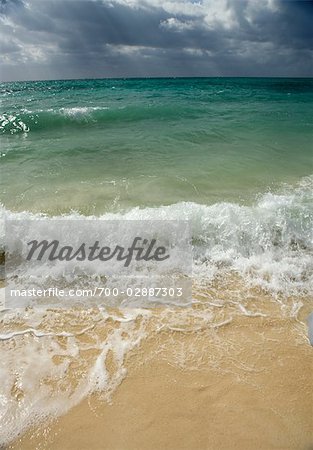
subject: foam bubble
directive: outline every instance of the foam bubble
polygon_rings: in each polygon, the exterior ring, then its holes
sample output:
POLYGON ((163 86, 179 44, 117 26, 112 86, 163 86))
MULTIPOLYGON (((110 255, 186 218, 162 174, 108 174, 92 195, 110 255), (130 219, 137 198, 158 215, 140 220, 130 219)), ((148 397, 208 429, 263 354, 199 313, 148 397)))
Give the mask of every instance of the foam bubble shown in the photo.
POLYGON ((19 116, 20 115, 8 114, 3 114, 1 115, 0 116, 0 132, 3 133, 9 132, 10 134, 14 134, 20 132, 26 133, 30 131, 29 127, 27 125, 19 116))
POLYGON ((121 316, 108 315, 104 310, 92 313, 77 312, 44 314, 37 310, 24 315, 23 323, 18 311, 2 317, 2 326, 12 330, 0 335, 1 356, 0 369, 0 420, 2 425, 0 432, 0 444, 4 445, 11 441, 27 428, 48 418, 59 416, 78 403, 90 393, 100 390, 107 400, 113 391, 125 376, 124 359, 127 353, 138 345, 145 335, 145 323, 149 313, 144 311, 132 310, 121 316), (36 322, 37 329, 26 328, 30 322, 36 322), (62 326, 66 326, 69 331, 62 331, 62 326), (23 329, 12 331, 19 326, 23 329))

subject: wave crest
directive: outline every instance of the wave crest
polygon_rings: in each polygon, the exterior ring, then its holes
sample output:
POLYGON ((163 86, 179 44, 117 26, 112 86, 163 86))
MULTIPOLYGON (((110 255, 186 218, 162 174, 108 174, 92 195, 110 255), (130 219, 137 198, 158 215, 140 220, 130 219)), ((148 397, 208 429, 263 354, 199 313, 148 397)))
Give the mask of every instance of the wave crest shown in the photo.
MULTIPOLYGON (((283 193, 265 193, 251 207, 225 202, 209 205, 185 202, 154 208, 135 208, 117 213, 107 213, 101 216, 88 216, 88 219, 117 220, 188 220, 191 228, 193 251, 193 277, 200 283, 208 283, 218 275, 231 272, 241 275, 248 282, 274 292, 282 292, 288 295, 293 295, 313 293, 313 176, 304 178, 295 188, 287 187, 283 193)), ((29 212, 10 212, 3 207, 1 211, 2 219, 25 219, 45 217, 44 215, 33 214, 29 212)), ((73 212, 66 215, 51 218, 75 220, 85 218, 81 214, 73 212)), ((2 243, 5 238, 2 230, 2 243)))

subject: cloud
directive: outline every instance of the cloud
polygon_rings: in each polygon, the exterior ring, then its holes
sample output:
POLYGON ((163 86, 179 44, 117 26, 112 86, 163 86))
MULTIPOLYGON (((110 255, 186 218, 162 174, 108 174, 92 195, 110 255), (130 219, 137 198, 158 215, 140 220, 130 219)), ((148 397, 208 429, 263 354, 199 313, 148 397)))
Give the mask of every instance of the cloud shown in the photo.
POLYGON ((263 0, 202 0, 196 1, 158 0, 0 0, 0 78, 6 80, 20 79, 63 78, 149 76, 313 76, 313 39, 312 28, 313 10, 312 3, 307 1, 263 0))
POLYGON ((22 6, 23 4, 23 0, 0 0, 0 14, 7 14, 16 6, 22 6))

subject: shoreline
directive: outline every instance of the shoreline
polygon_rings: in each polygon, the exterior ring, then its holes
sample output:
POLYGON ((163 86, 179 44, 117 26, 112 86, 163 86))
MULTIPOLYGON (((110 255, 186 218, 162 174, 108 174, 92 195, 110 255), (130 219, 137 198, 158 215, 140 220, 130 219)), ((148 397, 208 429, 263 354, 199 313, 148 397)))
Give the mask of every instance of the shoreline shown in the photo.
MULTIPOLYGON (((72 450, 79 448, 118 450, 189 450, 240 449, 245 450, 260 449, 309 450, 313 443, 312 421, 313 415, 313 353, 302 324, 289 318, 237 317, 232 324, 204 332, 182 332, 167 330, 152 334, 126 356, 127 374, 110 399, 104 399, 101 394, 93 394, 53 422, 42 424, 33 428, 7 446, 7 450, 53 449, 72 450), (192 352, 182 361, 172 358, 180 346, 192 352)), ((112 356, 109 369, 114 373, 114 360, 112 356)))

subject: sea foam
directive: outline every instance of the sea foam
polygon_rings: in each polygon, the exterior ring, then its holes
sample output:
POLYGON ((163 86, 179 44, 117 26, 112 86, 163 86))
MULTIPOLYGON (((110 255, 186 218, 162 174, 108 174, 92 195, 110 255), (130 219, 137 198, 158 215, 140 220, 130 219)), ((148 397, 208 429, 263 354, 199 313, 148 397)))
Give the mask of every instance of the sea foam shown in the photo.
MULTIPOLYGON (((193 278, 200 283, 210 282, 214 277, 233 272, 243 277, 247 282, 275 293, 280 292, 286 295, 308 295, 313 293, 313 198, 312 193, 313 177, 306 177, 294 188, 286 187, 283 193, 267 193, 259 197, 253 206, 245 206, 226 202, 209 205, 185 202, 154 208, 135 208, 117 213, 108 213, 98 216, 88 216, 88 220, 134 220, 138 221, 153 220, 181 220, 188 221, 191 229, 193 253, 193 278)), ((35 214, 28 212, 13 212, 1 207, 2 226, 6 219, 24 220, 45 218, 44 214, 35 214)), ((51 220, 73 220, 73 229, 75 229, 75 220, 87 218, 76 211, 60 216, 51 217, 51 220)), ((0 235, 2 246, 4 245, 4 227, 0 235)))

